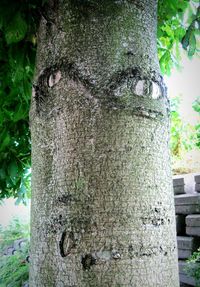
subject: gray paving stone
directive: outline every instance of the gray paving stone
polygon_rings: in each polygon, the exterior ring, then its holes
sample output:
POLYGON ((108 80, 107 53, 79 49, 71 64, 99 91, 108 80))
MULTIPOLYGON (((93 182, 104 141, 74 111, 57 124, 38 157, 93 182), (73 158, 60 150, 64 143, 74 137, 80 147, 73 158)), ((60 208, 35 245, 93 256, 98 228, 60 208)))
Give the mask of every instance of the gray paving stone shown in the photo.
POLYGON ((186 216, 186 217, 185 221, 187 226, 194 227, 200 227, 200 214, 193 214, 186 216))
POLYGON ((22 239, 17 239, 19 240, 15 240, 13 246, 16 250, 19 250, 21 248, 21 244, 27 241, 28 240, 22 239))
POLYGON ((13 255, 15 251, 14 247, 9 247, 4 251, 4 255, 9 255, 7 256, 12 255, 13 255))
POLYGON ((194 179, 196 183, 200 183, 200 175, 196 175, 195 174, 194 179))
POLYGON ((193 286, 188 284, 182 283, 180 283, 180 287, 190 287, 193 286))
POLYGON ((195 269, 200 267, 200 263, 189 263, 189 264, 184 261, 179 260, 178 265, 179 263, 179 274, 180 280, 182 284, 189 284, 189 286, 196 286, 195 283, 195 279, 191 277, 191 276, 187 274, 186 269, 187 268, 195 268, 195 269))
POLYGON ((194 250, 198 244, 197 245, 197 240, 194 239, 194 237, 184 236, 177 236, 177 245, 179 249, 183 249, 194 250))
POLYGON ((173 178, 173 184, 174 188, 176 186, 184 186, 184 178, 182 177, 180 178, 173 178))
POLYGON ((179 273, 184 274, 185 274, 186 263, 187 265, 186 261, 179 260, 178 262, 179 272, 179 273))
POLYGON ((175 205, 175 210, 176 214, 184 214, 182 215, 196 214, 200 213, 200 204, 192 204, 194 205, 190 204, 192 205, 175 205))
POLYGON ((188 284, 192 286, 197 286, 195 284, 195 280, 191 277, 188 276, 184 274, 179 274, 179 278, 181 283, 183 283, 188 284))
POLYGON ((179 249, 178 247, 178 258, 181 259, 187 259, 192 255, 193 251, 190 249, 179 249))
POLYGON ((184 194, 186 193, 185 190, 184 186, 174 186, 173 191, 174 189, 174 193, 175 195, 184 194))
POLYGON ((185 194, 181 195, 176 195, 175 198, 175 205, 192 205, 199 204, 200 206, 200 194, 185 194))
POLYGON ((178 214, 180 215, 176 215, 176 229, 177 235, 181 235, 185 234, 185 216, 183 215, 178 214))
POLYGON ((200 227, 189 227, 191 226, 187 227, 186 225, 186 234, 194 236, 196 236, 200 237, 200 227))
POLYGON ((195 186, 195 191, 200 192, 200 183, 196 183, 195 186))

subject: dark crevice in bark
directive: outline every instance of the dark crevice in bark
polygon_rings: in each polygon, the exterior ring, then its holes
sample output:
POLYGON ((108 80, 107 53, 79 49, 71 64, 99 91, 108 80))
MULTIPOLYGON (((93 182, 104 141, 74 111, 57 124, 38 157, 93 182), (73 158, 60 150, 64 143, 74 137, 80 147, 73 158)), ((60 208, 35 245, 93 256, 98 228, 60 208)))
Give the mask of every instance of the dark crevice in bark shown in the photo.
POLYGON ((61 236, 61 240, 60 238, 59 245, 60 253, 61 257, 65 257, 69 255, 71 253, 72 249, 74 249, 76 247, 76 243, 75 239, 74 234, 72 231, 68 233, 67 231, 63 231, 62 235, 61 236))
POLYGON ((60 254, 62 257, 65 257, 66 255, 64 251, 64 242, 66 235, 66 231, 64 231, 61 236, 61 238, 59 242, 60 254))
POLYGON ((71 194, 68 194, 64 195, 58 197, 58 202, 61 203, 65 204, 66 205, 70 204, 73 200, 74 202, 73 196, 71 194))
POLYGON ((56 20, 58 18, 57 16, 59 5, 59 1, 57 0, 49 0, 39 11, 40 15, 46 20, 48 26, 49 25, 57 25, 56 20))
POLYGON ((151 119, 162 119, 164 115, 162 112, 159 112, 154 110, 148 109, 141 107, 136 107, 134 108, 133 109, 133 114, 134 114, 141 117, 151 119))
POLYGON ((84 257, 83 255, 81 259, 81 263, 82 265, 84 270, 89 270, 91 266, 96 264, 96 258, 95 258, 90 254, 86 254, 84 257))

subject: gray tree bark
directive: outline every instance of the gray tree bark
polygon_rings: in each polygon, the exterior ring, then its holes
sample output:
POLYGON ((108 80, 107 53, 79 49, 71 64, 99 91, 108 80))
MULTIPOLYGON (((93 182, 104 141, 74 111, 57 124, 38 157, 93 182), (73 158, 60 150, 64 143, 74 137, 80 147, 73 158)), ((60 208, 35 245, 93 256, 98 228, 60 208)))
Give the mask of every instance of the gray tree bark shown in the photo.
POLYGON ((38 38, 37 62, 30 115, 32 138, 32 226, 30 287, 52 286, 101 287, 113 286, 156 287, 178 287, 177 253, 176 248, 174 206, 168 144, 169 138, 169 106, 165 88, 159 69, 156 46, 157 0, 100 0, 60 0, 50 1, 43 12, 38 38))

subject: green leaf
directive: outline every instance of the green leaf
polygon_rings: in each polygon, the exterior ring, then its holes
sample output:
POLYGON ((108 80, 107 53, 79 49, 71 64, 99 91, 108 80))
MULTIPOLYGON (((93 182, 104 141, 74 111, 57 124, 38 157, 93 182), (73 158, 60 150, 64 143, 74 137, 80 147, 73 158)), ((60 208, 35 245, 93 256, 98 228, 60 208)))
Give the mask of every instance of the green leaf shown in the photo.
POLYGON ((189 41, 189 47, 188 56, 191 57, 195 54, 196 46, 196 39, 194 33, 191 33, 191 35, 189 41))
POLYGON ((4 169, 2 167, 0 170, 0 179, 4 180, 6 178, 6 174, 4 169))
POLYGON ((24 182, 24 180, 21 180, 21 183, 18 194, 21 196, 23 196, 26 192, 26 188, 24 182))
POLYGON ((26 106, 21 103, 19 103, 16 107, 16 111, 13 115, 12 118, 13 122, 16 122, 22 119, 26 119, 27 117, 27 115, 26 106))
POLYGON ((20 41, 25 37, 27 30, 27 24, 23 18, 20 12, 18 12, 7 25, 5 29, 5 37, 7 44, 16 43, 20 41))
POLYGON ((192 30, 188 30, 185 35, 182 39, 181 44, 182 42, 182 46, 186 51, 188 46, 189 46, 189 42, 191 31, 192 30))
POLYGON ((178 38, 179 41, 184 37, 185 31, 182 27, 178 27, 175 31, 175 37, 178 38))
POLYGON ((8 168, 8 172, 11 178, 12 179, 16 178, 18 174, 18 167, 16 161, 12 161, 9 165, 8 168))
POLYGON ((0 148, 0 152, 4 150, 9 144, 11 139, 9 135, 10 134, 3 133, 4 138, 2 140, 0 148))

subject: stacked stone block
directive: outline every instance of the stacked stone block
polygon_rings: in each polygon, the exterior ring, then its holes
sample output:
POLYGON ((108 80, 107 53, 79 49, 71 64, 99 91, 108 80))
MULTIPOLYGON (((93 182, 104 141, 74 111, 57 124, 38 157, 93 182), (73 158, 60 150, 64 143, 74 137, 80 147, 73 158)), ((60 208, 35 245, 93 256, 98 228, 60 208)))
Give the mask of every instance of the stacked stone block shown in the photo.
POLYGON ((175 198, 176 223, 177 233, 178 259, 179 257, 179 269, 180 283, 182 287, 196 286, 196 282, 192 277, 187 274, 186 269, 188 265, 186 261, 193 253, 195 251, 200 247, 200 175, 194 177, 195 183, 195 192, 190 194, 180 193, 181 188, 178 189, 178 193, 176 187, 182 184, 184 187, 184 179, 176 178, 173 182, 175 198))
POLYGON ((175 208, 176 214, 188 215, 191 214, 200 214, 200 194, 194 193, 190 194, 176 195, 175 198, 175 208))
POLYGON ((177 236, 178 255, 178 258, 181 259, 186 259, 190 257, 194 251, 196 251, 200 245, 199 246, 200 241, 193 237, 183 236, 177 236))
POLYGON ((197 175, 194 177, 195 181, 195 190, 196 192, 200 192, 200 175, 197 175))
MULTIPOLYGON (((200 237, 200 214, 191 214, 193 215, 188 215, 186 218, 186 233, 191 236, 195 236, 200 237)), ((199 246, 200 248, 200 245, 199 246)))
POLYGON ((174 194, 176 195, 181 194, 185 194, 185 190, 184 186, 185 186, 184 182, 184 178, 182 177, 177 177, 173 179, 173 184, 174 194))

